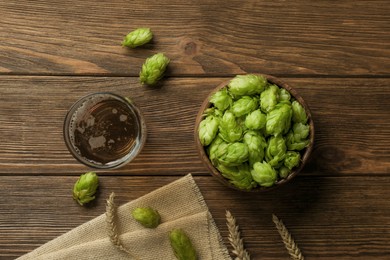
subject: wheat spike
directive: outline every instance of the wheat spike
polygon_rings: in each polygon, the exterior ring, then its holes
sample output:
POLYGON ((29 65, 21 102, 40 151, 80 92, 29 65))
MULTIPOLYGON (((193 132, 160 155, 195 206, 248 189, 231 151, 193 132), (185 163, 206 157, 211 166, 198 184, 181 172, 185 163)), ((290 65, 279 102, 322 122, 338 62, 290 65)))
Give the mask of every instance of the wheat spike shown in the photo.
POLYGON ((107 227, 109 237, 114 246, 118 248, 120 250, 127 253, 129 255, 135 259, 139 259, 133 255, 127 248, 123 246, 122 242, 120 239, 119 234, 117 229, 116 218, 117 220, 116 211, 116 207, 114 203, 115 194, 116 193, 112 192, 107 200, 106 211, 106 220, 108 228, 107 227))
POLYGON ((250 260, 250 256, 248 252, 245 250, 243 240, 240 234, 239 227, 236 223, 235 219, 230 212, 230 211, 226 210, 227 228, 228 226, 229 234, 229 238, 228 236, 229 241, 233 248, 233 249, 232 253, 236 256, 235 260, 250 260))
POLYGON ((283 223, 277 216, 273 214, 272 217, 273 222, 274 222, 279 233, 292 260, 304 260, 304 257, 301 252, 291 235, 283 223))

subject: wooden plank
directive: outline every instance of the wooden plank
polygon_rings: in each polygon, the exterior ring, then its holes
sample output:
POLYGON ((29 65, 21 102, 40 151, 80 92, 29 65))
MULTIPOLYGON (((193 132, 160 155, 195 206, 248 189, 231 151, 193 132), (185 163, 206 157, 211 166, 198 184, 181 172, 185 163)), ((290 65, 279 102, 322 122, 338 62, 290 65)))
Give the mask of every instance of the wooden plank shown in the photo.
MULTIPOLYGON (((228 244, 228 233, 224 217, 226 208, 231 211, 240 226, 245 244, 253 259, 290 259, 270 218, 273 213, 283 220, 305 256, 310 259, 387 259, 390 252, 390 206, 388 202, 390 198, 387 188, 390 184, 390 176, 330 177, 299 176, 292 183, 277 190, 263 194, 243 193, 227 189, 210 176, 194 177, 201 190, 226 244, 228 244)), ((101 186, 98 197, 89 207, 81 207, 71 198, 71 189, 77 177, 55 176, 0 176, 0 183, 0 240, 0 259, 12 259, 27 252, 81 224, 105 212, 105 199, 113 191, 117 194, 116 203, 120 205, 144 195, 153 190, 178 178, 173 176, 145 177, 101 176, 101 186)))
POLYGON ((389 75, 390 48, 388 32, 390 28, 390 8, 386 0, 367 1, 244 1, 179 1, 171 0, 160 3, 137 0, 133 1, 113 1, 105 2, 89 0, 75 3, 67 1, 11 1, 0 1, 1 24, 0 29, 0 74, 64 74, 137 75, 145 58, 157 52, 163 52, 172 59, 169 75, 214 75, 225 76, 248 72, 258 72, 282 75, 311 75, 315 74, 330 75, 389 75), (153 43, 135 50, 130 50, 121 47, 121 42, 125 34, 138 27, 151 27, 155 34, 153 43))
MULTIPOLYGON (((23 77, 3 76, 0 82, 0 156, 0 174, 77 174, 88 169, 75 160, 66 149, 62 136, 63 122, 67 110, 78 98, 92 92, 111 91, 123 95, 130 95, 143 112, 148 130, 147 142, 142 152, 134 161, 120 169, 106 172, 110 174, 143 175, 175 175, 183 172, 206 173, 206 169, 202 164, 195 149, 193 134, 196 115, 203 100, 211 90, 227 78, 167 78, 161 88, 141 87, 136 78, 118 77, 23 77)), ((390 113, 390 98, 389 79, 292 78, 284 78, 286 82, 295 87, 311 107, 316 130, 314 154, 311 161, 302 174, 317 174, 319 170, 334 174, 388 174, 390 170, 390 113)))

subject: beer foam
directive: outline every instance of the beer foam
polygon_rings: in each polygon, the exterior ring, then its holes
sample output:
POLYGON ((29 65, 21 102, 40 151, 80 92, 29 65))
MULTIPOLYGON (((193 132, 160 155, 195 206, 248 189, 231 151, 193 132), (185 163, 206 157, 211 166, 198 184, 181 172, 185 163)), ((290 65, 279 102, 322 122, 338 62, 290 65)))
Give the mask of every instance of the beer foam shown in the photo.
POLYGON ((121 122, 123 122, 127 120, 127 115, 122 114, 122 116, 121 114, 119 118, 121 122))
POLYGON ((92 150, 99 148, 105 147, 106 145, 106 138, 103 136, 99 136, 95 137, 90 137, 88 141, 90 146, 92 150))

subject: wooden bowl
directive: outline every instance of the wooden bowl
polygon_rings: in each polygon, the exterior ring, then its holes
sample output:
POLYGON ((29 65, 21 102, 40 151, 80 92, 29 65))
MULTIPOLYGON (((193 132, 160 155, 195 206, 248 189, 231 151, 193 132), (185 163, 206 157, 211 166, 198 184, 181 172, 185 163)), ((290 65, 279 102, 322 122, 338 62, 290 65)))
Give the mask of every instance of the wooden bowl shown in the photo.
POLYGON ((308 118, 308 122, 310 131, 309 136, 309 145, 304 149, 300 151, 301 155, 301 162, 299 166, 293 169, 291 173, 284 179, 279 179, 273 186, 269 187, 263 187, 259 186, 250 190, 243 190, 238 188, 230 183, 229 180, 222 176, 222 174, 214 167, 209 159, 205 149, 201 143, 199 137, 198 132, 200 123, 204 118, 204 111, 213 105, 209 102, 211 96, 216 92, 229 84, 230 80, 223 82, 214 89, 203 102, 200 108, 196 119, 194 135, 195 135, 195 139, 196 147, 202 161, 208 169, 212 175, 218 179, 221 183, 233 189, 241 191, 252 192, 262 192, 271 190, 276 188, 288 182, 296 176, 303 168, 307 162, 311 154, 313 149, 314 139, 314 126, 311 113, 309 108, 302 97, 297 93, 298 92, 286 83, 275 77, 267 75, 263 75, 257 74, 260 76, 264 76, 269 82, 287 90, 291 95, 293 97, 302 105, 306 112, 308 118))

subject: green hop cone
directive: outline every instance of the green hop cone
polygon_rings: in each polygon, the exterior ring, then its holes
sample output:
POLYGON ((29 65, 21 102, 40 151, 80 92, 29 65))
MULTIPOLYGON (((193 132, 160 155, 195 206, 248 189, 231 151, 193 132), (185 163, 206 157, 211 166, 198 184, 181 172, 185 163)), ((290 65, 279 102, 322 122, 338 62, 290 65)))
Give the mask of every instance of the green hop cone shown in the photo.
POLYGON ((141 84, 151 85, 151 86, 156 84, 164 75, 164 73, 170 61, 163 53, 158 53, 146 59, 146 60, 142 66, 142 68, 140 72, 140 80, 141 84))
POLYGON ((267 113, 273 109, 277 104, 279 100, 279 87, 275 85, 270 85, 261 93, 260 98, 260 107, 263 112, 267 113))
POLYGON ((266 160, 272 167, 276 167, 281 166, 286 155, 287 149, 286 143, 284 138, 282 136, 278 135, 279 136, 273 136, 269 138, 267 149, 266 147, 265 156, 266 160))
POLYGON ((298 101, 293 101, 292 104, 292 121, 295 123, 299 123, 306 124, 308 119, 304 108, 303 107, 298 101))
POLYGON ((229 143, 224 145, 220 144, 216 150, 215 153, 215 157, 219 163, 220 163, 226 166, 237 166, 248 160, 249 156, 249 151, 247 145, 243 143, 237 142, 233 143, 229 143))
POLYGON ((207 153, 211 162, 214 166, 217 165, 216 152, 219 148, 219 145, 227 146, 227 142, 226 144, 221 137, 217 136, 216 137, 207 148, 207 153))
POLYGON ((135 30, 126 35, 122 43, 122 46, 130 47, 131 48, 135 48, 139 46, 143 45, 149 42, 150 42, 153 37, 153 35, 150 29, 148 28, 139 28, 135 30))
POLYGON ((286 155, 284 161, 284 166, 288 168, 290 170, 294 169, 293 168, 298 166, 300 162, 300 159, 301 157, 299 152, 289 151, 285 153, 287 154, 286 155))
POLYGON ((133 210, 131 214, 132 214, 133 218, 142 225, 147 228, 156 228, 161 222, 161 218, 157 210, 152 209, 154 208, 148 207, 138 207, 133 210))
POLYGON ((294 125, 293 123, 292 131, 294 134, 294 139, 297 140, 302 140, 306 139, 309 135, 310 128, 309 125, 300 123, 295 123, 294 125))
POLYGON ((218 122, 218 118, 212 115, 210 115, 203 119, 200 123, 198 132, 200 141, 203 146, 208 146, 213 140, 216 136, 218 131, 218 127, 219 123, 218 122))
POLYGON ((247 132, 246 132, 243 138, 245 144, 247 145, 249 153, 249 164, 252 165, 256 162, 262 162, 264 158, 265 153, 264 149, 268 146, 265 139, 262 135, 257 132, 253 131, 249 131, 247 132))
POLYGON ((287 178, 291 171, 287 168, 287 167, 284 166, 280 167, 279 172, 279 174, 280 178, 284 178, 283 179, 287 178))
POLYGON ((286 138, 287 142, 287 146, 289 150, 294 150, 298 151, 302 150, 309 145, 310 141, 307 139, 304 140, 294 139, 294 135, 291 133, 289 133, 286 138))
POLYGON ((251 170, 251 174, 253 178, 260 186, 267 187, 273 186, 277 180, 278 175, 276 171, 267 163, 266 162, 260 163, 262 162, 257 162, 253 165, 253 169, 251 170))
POLYGON ((285 134, 289 131, 291 124, 292 110, 290 105, 285 103, 280 103, 275 106, 275 108, 268 113, 266 119, 266 133, 269 134, 276 135, 281 134, 285 134))
POLYGON ((259 109, 257 109, 247 115, 245 119, 245 125, 248 129, 255 130, 259 130, 265 127, 266 123, 266 115, 262 113, 259 109))
POLYGON ((280 88, 279 93, 279 99, 282 103, 282 101, 286 102, 290 101, 291 97, 291 95, 286 89, 282 88, 280 88))
POLYGON ((197 256, 195 249, 190 239, 185 232, 181 229, 173 229, 169 234, 169 240, 175 256, 178 260, 194 260, 198 259, 197 256))
POLYGON ((86 173, 81 175, 77 181, 74 185, 73 192, 73 198, 81 205, 83 205, 95 199, 95 194, 99 184, 98 177, 95 172, 88 172, 86 173))
POLYGON ((230 106, 232 105, 232 98, 229 94, 226 88, 224 88, 214 93, 210 98, 210 102, 213 103, 216 108, 223 112, 224 111, 230 106))
POLYGON ((300 123, 295 123, 292 128, 289 132, 286 137, 286 141, 288 150, 294 150, 298 151, 303 149, 307 146, 308 146, 310 141, 307 139, 309 135, 310 128, 309 125, 300 123))
POLYGON ((229 180, 229 182, 239 189, 246 190, 250 190, 255 187, 257 185, 255 181, 254 181, 250 172, 249 165, 245 163, 238 166, 229 167, 222 164, 220 164, 216 167, 222 175, 224 177, 229 180))
POLYGON ((248 96, 243 96, 243 97, 239 99, 233 103, 231 111, 236 117, 240 117, 249 113, 253 111, 258 107, 258 103, 257 98, 253 98, 248 96))
POLYGON ((234 78, 232 79, 228 85, 229 90, 232 95, 237 97, 247 95, 260 94, 264 89, 267 84, 267 80, 265 77, 251 74, 246 74, 248 75, 238 75, 234 78))
POLYGON ((206 117, 211 115, 214 116, 219 119, 222 118, 223 114, 224 113, 220 111, 220 110, 215 107, 213 107, 205 109, 204 114, 203 112, 203 116, 205 116, 206 117))
POLYGON ((219 135, 224 141, 229 142, 234 142, 239 141, 242 137, 243 133, 243 129, 237 121, 236 117, 234 115, 231 111, 227 110, 222 117, 219 123, 219 135))

